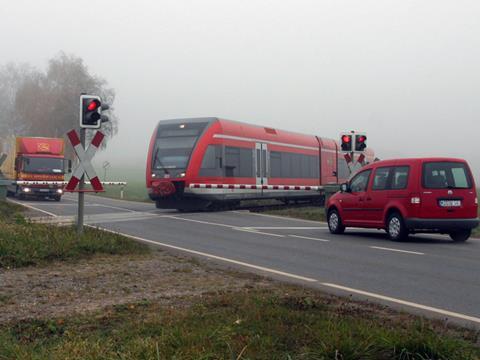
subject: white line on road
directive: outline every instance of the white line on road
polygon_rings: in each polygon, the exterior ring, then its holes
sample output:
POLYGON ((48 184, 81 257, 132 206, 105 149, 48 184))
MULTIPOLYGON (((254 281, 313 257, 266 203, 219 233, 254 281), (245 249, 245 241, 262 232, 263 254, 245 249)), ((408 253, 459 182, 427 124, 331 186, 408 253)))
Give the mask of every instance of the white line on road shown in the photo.
POLYGON ((249 227, 250 229, 269 230, 311 230, 324 229, 328 229, 328 227, 249 227))
POLYGON ((339 285, 331 283, 321 283, 319 284, 327 287, 334 288, 353 293, 361 295, 403 305, 432 312, 446 316, 452 317, 473 322, 480 324, 480 318, 475 317, 442 309, 437 308, 424 305, 391 297, 386 296, 361 290, 359 290, 339 285))
POLYGON ((381 247, 375 246, 369 246, 370 248, 375 249, 383 250, 388 251, 398 252, 411 254, 420 255, 425 255, 424 253, 420 252, 410 251, 398 249, 381 247))
POLYGON ((252 228, 234 227, 233 229, 235 230, 247 232, 258 234, 267 235, 267 236, 282 237, 282 238, 286 236, 278 234, 262 232, 258 231, 253 228, 252 228))
POLYGON ((53 213, 40 209, 24 203, 16 201, 17 200, 8 199, 8 201, 9 201, 16 204, 26 207, 32 210, 38 211, 46 214, 50 216, 57 217, 57 215, 53 213))
MULTIPOLYGON (((154 241, 142 238, 124 233, 111 230, 104 228, 99 228, 108 232, 121 235, 140 241, 169 248, 218 260, 274 274, 305 281, 312 283, 318 283, 318 280, 311 278, 260 266, 210 254, 194 250, 184 248, 164 243, 154 241)), ((433 307, 378 294, 361 290, 351 288, 331 283, 324 282, 319 284, 323 286, 337 289, 389 302, 407 306, 455 318, 469 321, 480 324, 480 318, 433 307)))
POLYGON ((226 227, 231 228, 236 228, 236 226, 229 225, 225 224, 210 222, 205 221, 179 217, 168 215, 166 215, 162 217, 164 217, 173 219, 177 220, 194 222, 196 223, 200 223, 210 225, 226 227))
POLYGON ((326 223, 323 221, 318 221, 302 219, 298 218, 281 216, 277 215, 266 214, 260 213, 250 212, 247 210, 235 210, 237 211, 232 211, 232 212, 245 215, 260 216, 274 218, 280 219, 284 221, 296 221, 312 223, 318 224, 319 223, 326 223))
POLYGON ((168 244, 146 239, 139 237, 111 230, 104 228, 98 228, 111 233, 121 235, 140 241, 169 248, 182 251, 189 253, 198 255, 231 263, 274 274, 309 282, 317 282, 317 280, 315 279, 273 269, 252 264, 223 257, 211 254, 189 249, 184 248, 168 244))
POLYGON ((288 236, 292 237, 304 239, 316 241, 324 242, 328 242, 331 240, 317 238, 302 236, 289 234, 291 235, 288 236))

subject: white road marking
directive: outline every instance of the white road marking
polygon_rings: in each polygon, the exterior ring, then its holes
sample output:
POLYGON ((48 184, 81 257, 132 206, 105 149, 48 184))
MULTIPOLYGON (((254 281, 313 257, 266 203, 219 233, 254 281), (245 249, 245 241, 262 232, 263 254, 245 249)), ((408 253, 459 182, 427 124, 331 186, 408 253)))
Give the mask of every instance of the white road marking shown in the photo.
POLYGON ((302 219, 291 217, 282 216, 269 214, 257 213, 246 211, 236 210, 238 211, 232 211, 232 212, 245 215, 260 216, 274 218, 281 219, 284 221, 288 221, 288 220, 304 222, 312 223, 316 224, 320 223, 325 224, 327 223, 323 221, 318 221, 302 219))
POLYGON ((473 322, 480 324, 480 318, 467 315, 446 310, 428 306, 412 302, 399 299, 365 291, 351 288, 331 283, 318 283, 321 285, 332 288, 339 289, 345 291, 378 299, 419 309, 425 310, 431 312, 443 315, 473 322))
POLYGON ((425 255, 424 253, 420 252, 403 250, 399 249, 389 248, 374 246, 369 246, 370 248, 375 249, 383 250, 388 251, 398 252, 411 254, 420 255, 425 255))
MULTIPOLYGON (((300 280, 310 282, 317 282, 317 280, 315 279, 273 269, 252 264, 223 257, 211 254, 189 249, 176 246, 151 240, 146 239, 139 237, 99 227, 99 229, 115 234, 122 235, 129 238, 140 241, 173 249, 185 252, 202 256, 213 259, 219 260, 230 263, 243 266, 254 269, 270 273, 300 280)), ((86 225, 95 228, 94 226, 86 225)))
POLYGON ((304 239, 316 241, 324 242, 328 242, 331 240, 317 238, 302 236, 289 234, 291 235, 288 236, 292 237, 304 239))
POLYGON ((9 201, 16 204, 26 207, 32 210, 38 211, 46 214, 50 216, 57 217, 57 215, 53 213, 37 208, 27 204, 16 201, 17 200, 8 199, 8 201, 9 201))
POLYGON ((258 231, 253 228, 241 227, 234 227, 233 229, 235 230, 247 232, 258 234, 267 235, 267 236, 282 237, 282 238, 286 236, 278 234, 262 232, 258 231))
MULTIPOLYGON (((128 234, 90 225, 85 225, 92 228, 97 228, 107 232, 124 236, 136 240, 185 252, 202 256, 209 258, 214 259, 270 273, 300 280, 313 283, 318 283, 318 280, 311 278, 260 266, 239 261, 202 252, 184 248, 168 244, 146 239, 128 234)), ((351 288, 331 283, 324 282, 319 284, 325 287, 329 287, 385 301, 403 305, 439 314, 473 322, 480 325, 480 318, 433 307, 378 294, 351 288)), ((46 213, 52 216, 57 217, 56 215, 28 205, 14 201, 8 200, 23 206, 46 213)), ((164 216, 169 218, 182 219, 171 216, 164 216)), ((223 224, 218 225, 227 226, 223 224)))
POLYGON ((218 223, 210 222, 199 220, 192 219, 188 218, 178 217, 170 215, 166 215, 163 217, 166 217, 177 220, 194 222, 196 223, 200 223, 210 225, 226 227, 231 228, 236 228, 236 226, 218 223))
POLYGON ((269 229, 274 230, 311 230, 324 229, 328 229, 328 227, 249 227, 250 229, 269 230, 269 229))

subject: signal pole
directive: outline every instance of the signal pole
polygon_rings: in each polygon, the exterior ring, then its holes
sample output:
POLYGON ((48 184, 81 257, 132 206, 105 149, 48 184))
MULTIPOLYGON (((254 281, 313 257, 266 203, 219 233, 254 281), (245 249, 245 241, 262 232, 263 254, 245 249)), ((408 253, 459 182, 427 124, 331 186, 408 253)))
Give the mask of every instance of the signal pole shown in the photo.
MULTIPOLYGON (((85 174, 83 174, 81 178, 79 183, 78 202, 77 228, 77 232, 78 236, 82 235, 84 231, 84 194, 83 189, 84 191, 84 186, 85 174)), ((80 128, 80 141, 83 148, 85 148, 86 136, 86 129, 84 128, 80 128)))

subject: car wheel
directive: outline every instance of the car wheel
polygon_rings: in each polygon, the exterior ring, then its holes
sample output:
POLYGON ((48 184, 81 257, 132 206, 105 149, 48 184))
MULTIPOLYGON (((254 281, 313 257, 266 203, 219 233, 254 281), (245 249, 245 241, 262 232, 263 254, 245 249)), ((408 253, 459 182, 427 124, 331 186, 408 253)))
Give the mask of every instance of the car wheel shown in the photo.
POLYGON ((387 223, 387 228, 386 228, 389 239, 393 241, 401 241, 405 240, 408 236, 408 232, 402 217, 399 213, 394 213, 389 216, 387 223))
POLYGON ((463 242, 467 240, 471 235, 471 230, 458 230, 460 231, 455 231, 450 233, 449 235, 452 240, 456 242, 463 242))
POLYGON ((61 196, 55 196, 54 199, 55 201, 60 202, 61 200, 61 196))
POLYGON ((342 222, 341 218, 337 210, 335 209, 329 211, 327 218, 328 225, 330 233, 335 234, 340 234, 344 233, 345 229, 345 227, 342 222))

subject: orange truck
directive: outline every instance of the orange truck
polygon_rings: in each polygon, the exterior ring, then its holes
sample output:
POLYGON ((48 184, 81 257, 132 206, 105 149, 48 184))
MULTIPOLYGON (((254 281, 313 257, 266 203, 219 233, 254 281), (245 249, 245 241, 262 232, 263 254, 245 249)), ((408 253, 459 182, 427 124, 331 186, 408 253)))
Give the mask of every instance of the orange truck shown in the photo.
POLYGON ((0 170, 4 177, 12 182, 7 188, 7 194, 21 199, 33 197, 38 198, 48 198, 60 201, 63 194, 63 190, 65 178, 65 174, 71 171, 71 161, 65 159, 64 151, 65 147, 64 140, 59 138, 23 137, 17 137, 12 139, 4 145, 4 151, 7 155, 2 164, 0 170))

